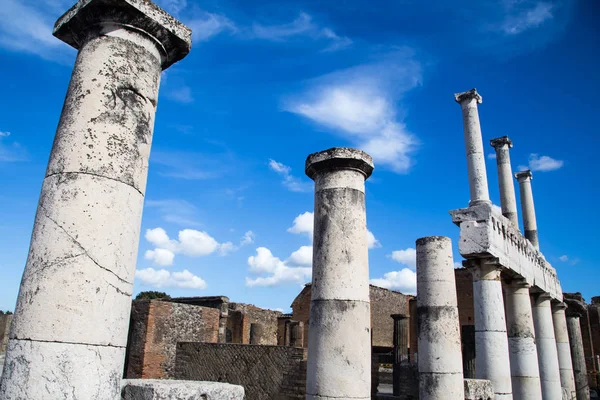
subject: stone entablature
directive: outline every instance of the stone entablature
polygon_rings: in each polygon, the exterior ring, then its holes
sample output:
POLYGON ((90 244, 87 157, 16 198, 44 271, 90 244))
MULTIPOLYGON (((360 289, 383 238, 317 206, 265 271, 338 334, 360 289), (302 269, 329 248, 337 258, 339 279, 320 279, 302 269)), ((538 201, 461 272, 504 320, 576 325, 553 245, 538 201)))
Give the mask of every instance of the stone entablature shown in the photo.
POLYGON ((459 249, 462 256, 466 258, 495 258, 502 267, 509 269, 522 276, 528 284, 550 294, 552 298, 559 301, 563 299, 561 287, 557 277, 556 271, 544 257, 513 225, 507 218, 494 211, 491 204, 479 204, 474 206, 450 211, 454 223, 460 227, 460 234, 459 249))

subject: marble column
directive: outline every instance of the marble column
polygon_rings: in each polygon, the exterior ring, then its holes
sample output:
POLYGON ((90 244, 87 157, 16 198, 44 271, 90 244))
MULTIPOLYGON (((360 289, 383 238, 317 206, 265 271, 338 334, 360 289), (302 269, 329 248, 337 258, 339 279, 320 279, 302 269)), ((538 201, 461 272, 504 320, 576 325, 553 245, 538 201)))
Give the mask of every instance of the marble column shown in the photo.
POLYGON ((400 396, 401 390, 400 365, 408 361, 409 318, 406 314, 393 314, 391 316, 394 322, 393 339, 393 353, 394 357, 393 368, 393 392, 394 396, 400 396))
POLYGON ((539 364, 542 390, 542 398, 545 400, 562 400, 562 390, 556 342, 554 332, 553 320, 551 308, 551 297, 546 293, 536 293, 532 295, 532 307, 539 364))
POLYGON ((78 53, 42 187, 27 262, 21 284, 0 387, 0 399, 114 399, 119 395, 128 333, 129 316, 149 158, 161 71, 188 54, 191 44, 191 31, 151 2, 144 0, 81 0, 57 21, 53 35, 77 49, 78 53))
POLYGON ((365 204, 365 181, 373 171, 372 157, 362 151, 346 148, 334 148, 310 155, 306 161, 306 174, 315 181, 313 264, 307 370, 306 399, 316 399, 335 398, 371 399, 371 348, 368 249, 365 204))
POLYGON ((552 303, 553 326, 555 334, 560 373, 561 386, 567 389, 571 400, 576 398, 575 392, 576 393, 570 346, 569 341, 565 312, 567 307, 565 303, 552 303))
POLYGON ((581 315, 575 310, 571 312, 569 307, 566 314, 567 323, 567 327, 572 358, 577 400, 589 400, 590 398, 589 384, 588 380, 585 356, 580 323, 580 319, 581 315))
POLYGON ((478 105, 482 102, 482 98, 477 92, 475 88, 466 92, 455 94, 455 100, 461 105, 463 117, 464 133, 468 166, 468 172, 470 191, 470 199, 469 206, 476 205, 482 203, 490 203, 484 151, 478 109, 478 105))
POLYGON ((519 228, 516 200, 510 156, 510 151, 509 149, 513 147, 513 142, 506 136, 504 136, 490 141, 491 146, 495 148, 498 173, 499 188, 502 214, 511 221, 515 228, 519 228))
POLYGON ((539 250, 539 246, 537 226, 535 210, 531 185, 532 175, 531 171, 527 170, 516 173, 515 176, 519 183, 521 201, 522 215, 524 227, 524 235, 532 244, 535 248, 539 250))
POLYGON ((419 400, 464 400, 464 388, 461 350, 460 329, 451 241, 448 237, 433 236, 421 238, 416 241, 417 289, 417 314, 419 355, 418 359, 419 381, 419 400))
POLYGON ((501 269, 495 259, 470 259, 464 263, 473 274, 474 321, 475 325, 476 359, 476 379, 486 379, 492 381, 497 400, 508 400, 513 398, 512 389, 509 351, 502 286, 500 278, 501 269))
POLYGON ((534 400, 542 398, 536 341, 529 289, 530 285, 523 279, 513 279, 505 284, 505 294, 507 329, 510 358, 513 398, 517 400, 534 400))

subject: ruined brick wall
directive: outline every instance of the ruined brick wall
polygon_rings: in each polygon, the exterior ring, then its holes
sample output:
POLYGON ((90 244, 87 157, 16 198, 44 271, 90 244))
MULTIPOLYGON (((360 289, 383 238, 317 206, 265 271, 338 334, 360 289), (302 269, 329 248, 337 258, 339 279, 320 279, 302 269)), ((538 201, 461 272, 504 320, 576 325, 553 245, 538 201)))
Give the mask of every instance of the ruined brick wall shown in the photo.
POLYGON ((233 311, 244 313, 248 318, 248 322, 247 326, 244 326, 244 338, 248 338, 245 343, 250 343, 250 324, 259 324, 261 329, 256 329, 257 336, 255 335, 256 344, 267 345, 277 345, 278 341, 277 337, 278 331, 278 318, 284 315, 279 311, 264 309, 252 305, 240 303, 229 303, 230 314, 233 311))
POLYGON ((240 311, 232 311, 230 310, 228 314, 227 325, 228 334, 227 337, 227 343, 245 344, 249 344, 249 319, 248 315, 240 311))
MULTIPOLYGON (((412 297, 401 293, 370 285, 371 316, 372 338, 373 338, 372 345, 376 347, 386 347, 391 348, 393 345, 393 323, 392 314, 409 314, 409 301, 412 297)), ((293 319, 304 323, 304 347, 308 346, 308 335, 310 308, 311 286, 307 285, 292 303, 293 319)))
POLYGON ((6 346, 8 342, 9 331, 10 329, 10 325, 12 321, 12 314, 8 315, 2 314, 0 317, 0 354, 4 354, 6 346))
POLYGON ((125 373, 125 378, 144 378, 149 379, 172 378, 174 373, 176 346, 179 341, 217 342, 220 311, 216 309, 157 300, 137 300, 132 302, 132 308, 129 337, 127 349, 125 373))
POLYGON ((244 386, 247 400, 278 399, 301 399, 305 397, 306 374, 306 349, 282 346, 252 345, 194 343, 178 342, 174 379, 225 382, 244 386))
POLYGON ((584 313, 584 315, 580 319, 580 326, 582 334, 582 339, 584 350, 585 357, 586 361, 586 368, 589 373, 595 370, 595 360, 592 341, 592 333, 590 327, 590 319, 588 313, 584 313))
MULTIPOLYGON (((588 306, 588 311, 589 319, 591 334, 592 346, 593 352, 597 360, 600 353, 600 297, 592 297, 592 304, 588 306)), ((600 369, 600 365, 596 365, 596 370, 600 369)))
POLYGON ((457 295, 459 316, 460 325, 474 325, 474 312, 473 289, 473 282, 472 275, 466 268, 462 268, 458 269, 455 269, 455 278, 457 295))

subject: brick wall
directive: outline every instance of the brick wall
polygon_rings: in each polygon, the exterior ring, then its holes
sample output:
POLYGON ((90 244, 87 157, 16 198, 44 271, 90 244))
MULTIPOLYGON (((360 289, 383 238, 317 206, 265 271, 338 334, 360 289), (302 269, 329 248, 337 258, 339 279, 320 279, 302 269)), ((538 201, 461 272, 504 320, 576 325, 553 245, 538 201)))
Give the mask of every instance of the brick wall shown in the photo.
POLYGON ((305 395, 306 375, 306 349, 282 346, 196 343, 186 342, 180 342, 177 346, 177 352, 174 379, 225 382, 244 386, 247 400, 278 399, 303 399, 305 395))
POLYGON ((250 324, 256 324, 261 326, 256 330, 257 335, 253 335, 256 342, 255 344, 268 345, 277 345, 278 341, 277 337, 278 331, 278 318, 283 315, 281 312, 272 310, 264 309, 252 305, 240 303, 229 303, 229 308, 230 312, 234 311, 241 312, 247 315, 248 319, 248 324, 244 326, 245 331, 243 336, 248 338, 248 341, 243 343, 249 343, 250 328, 250 324))
POLYGON ((132 302, 132 309, 125 367, 125 377, 131 379, 135 378, 156 379, 173 377, 176 351, 176 344, 181 341, 216 342, 218 338, 218 331, 220 310, 185 304, 181 304, 157 300, 137 300, 132 302))

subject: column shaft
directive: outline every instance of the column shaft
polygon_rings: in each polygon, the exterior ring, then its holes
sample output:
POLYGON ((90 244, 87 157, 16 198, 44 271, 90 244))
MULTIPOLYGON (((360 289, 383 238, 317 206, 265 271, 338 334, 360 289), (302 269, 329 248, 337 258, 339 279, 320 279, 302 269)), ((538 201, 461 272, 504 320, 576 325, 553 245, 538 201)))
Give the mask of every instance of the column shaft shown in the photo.
POLYGON ((482 260, 474 260, 476 264, 470 267, 473 274, 473 287, 476 349, 476 379, 486 379, 492 381, 497 400, 512 399, 512 390, 508 343, 502 288, 500 277, 501 270, 496 265, 488 264, 482 260))
POLYGON ((308 156, 306 164, 306 172, 315 182, 314 235, 313 266, 308 350, 306 399, 338 398, 371 399, 371 350, 368 247, 365 206, 365 180, 373 169, 371 158, 360 150, 336 148, 308 156))
POLYGON ((499 188, 502 214, 512 222, 514 226, 518 229, 518 219, 515 193, 512 170, 510 159, 510 149, 512 146, 512 142, 507 136, 491 140, 491 145, 495 148, 498 173, 499 188))
POLYGON ((529 286, 523 279, 509 282, 505 287, 506 313, 508 338, 513 397, 516 400, 534 400, 542 398, 535 334, 529 290, 529 286))
POLYGON ((400 364, 408 362, 408 348, 409 326, 409 317, 402 314, 394 314, 392 317, 394 321, 393 342, 393 352, 394 356, 393 371, 393 390, 394 396, 400 396, 401 387, 400 376, 400 364))
POLYGON ((570 399, 574 400, 576 397, 576 393, 573 368, 568 332, 565 313, 566 306, 562 303, 553 305, 552 309, 553 321, 555 334, 560 373, 561 386, 567 389, 569 393, 570 399))
POLYGON ((160 77, 163 68, 186 55, 189 50, 191 32, 150 2, 131 7, 130 0, 111 1, 109 6, 103 0, 79 1, 57 23, 54 34, 79 50, 55 138, 41 192, 27 261, 20 288, 0 389, 1 399, 114 399, 119 395, 126 345, 142 212, 160 77), (174 60, 163 40, 173 47, 181 46, 179 55, 174 60), (159 24, 169 22, 168 31, 159 24))
POLYGON ((542 388, 542 396, 544 400, 562 400, 562 391, 556 341, 555 339, 550 296, 544 293, 532 295, 532 306, 540 372, 540 376, 542 388))
POLYGON ((464 400, 464 390, 461 351, 460 330, 452 252, 452 245, 450 239, 446 237, 426 237, 417 240, 416 244, 417 260, 417 290, 419 294, 417 298, 418 338, 419 355, 418 359, 419 379, 419 400, 464 400))
POLYGON ((481 97, 474 88, 473 90, 455 95, 455 100, 461 105, 463 118, 464 131, 468 168, 468 173, 470 189, 470 201, 469 205, 474 205, 484 202, 488 203, 490 202, 488 185, 482 136, 477 104, 481 102, 481 97))
POLYGON ((532 175, 530 171, 523 171, 516 174, 515 175, 518 180, 520 191, 522 214, 524 229, 524 235, 532 244, 535 248, 539 250, 539 244, 536 217, 531 185, 532 175))
POLYGON ((589 400, 590 398, 589 386, 587 372, 586 363, 579 317, 574 315, 567 315, 567 326, 571 351, 576 390, 576 396, 577 400, 589 400))

